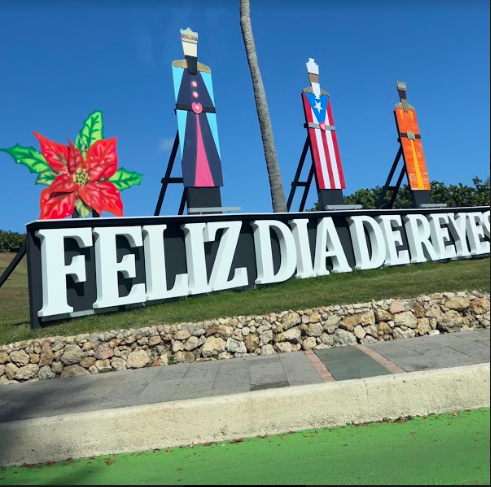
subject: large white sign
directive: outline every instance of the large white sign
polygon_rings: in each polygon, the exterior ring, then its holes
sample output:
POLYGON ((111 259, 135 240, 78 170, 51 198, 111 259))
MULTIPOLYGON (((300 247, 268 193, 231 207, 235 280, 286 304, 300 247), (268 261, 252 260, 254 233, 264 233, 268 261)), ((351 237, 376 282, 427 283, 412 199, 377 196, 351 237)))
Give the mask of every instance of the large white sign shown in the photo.
POLYGON ((345 235, 341 238, 333 217, 324 217, 313 222, 312 218, 232 220, 222 218, 217 221, 179 224, 183 236, 182 245, 185 256, 185 271, 175 275, 170 286, 167 271, 175 255, 166 255, 168 224, 133 225, 109 226, 39 229, 35 233, 40 242, 42 307, 36 311, 41 318, 69 315, 75 311, 68 297, 67 276, 76 284, 87 283, 89 276, 86 250, 92 251, 95 274, 95 300, 83 311, 100 310, 251 286, 280 283, 295 277, 303 279, 338 273, 436 261, 476 257, 490 253, 490 212, 471 212, 397 215, 392 213, 374 217, 356 213, 344 218, 345 235), (131 252, 118 259, 118 243, 123 238, 129 249, 140 250, 144 257, 144 279, 130 285, 128 292, 120 295, 120 279, 133 280, 137 275, 135 255, 131 252), (245 234, 253 238, 252 264, 254 272, 246 267, 234 267, 239 245, 245 234), (68 239, 75 241, 80 253, 67 260, 65 248, 68 239), (215 245, 213 262, 206 258, 215 245), (251 283, 250 274, 257 276, 251 283))

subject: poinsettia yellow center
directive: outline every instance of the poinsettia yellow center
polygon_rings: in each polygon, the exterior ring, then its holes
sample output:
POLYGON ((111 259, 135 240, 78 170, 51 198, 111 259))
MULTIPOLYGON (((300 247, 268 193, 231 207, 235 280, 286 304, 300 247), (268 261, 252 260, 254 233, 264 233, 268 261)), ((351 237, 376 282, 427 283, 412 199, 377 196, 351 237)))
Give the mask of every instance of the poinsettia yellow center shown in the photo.
POLYGON ((89 176, 86 170, 81 168, 78 168, 73 176, 73 180, 77 185, 82 186, 86 186, 89 182, 89 176))

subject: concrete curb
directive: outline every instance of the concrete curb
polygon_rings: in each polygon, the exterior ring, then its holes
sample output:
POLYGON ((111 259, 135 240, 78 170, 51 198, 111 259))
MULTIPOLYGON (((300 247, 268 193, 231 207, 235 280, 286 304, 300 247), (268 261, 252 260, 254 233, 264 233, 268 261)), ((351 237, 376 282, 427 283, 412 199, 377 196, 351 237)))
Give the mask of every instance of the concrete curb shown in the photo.
POLYGON ((333 383, 269 390, 236 395, 92 412, 0 424, 0 466, 42 463, 67 459, 132 452, 194 444, 198 444, 258 436, 379 421, 392 419, 490 407, 490 364, 478 365, 333 383))

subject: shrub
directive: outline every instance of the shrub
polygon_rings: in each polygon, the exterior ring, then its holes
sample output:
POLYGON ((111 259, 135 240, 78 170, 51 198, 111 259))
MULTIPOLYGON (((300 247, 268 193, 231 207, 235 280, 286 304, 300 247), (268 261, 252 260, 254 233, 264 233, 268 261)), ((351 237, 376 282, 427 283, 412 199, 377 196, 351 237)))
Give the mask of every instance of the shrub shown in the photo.
POLYGON ((4 231, 0 230, 0 253, 15 253, 19 251, 22 246, 25 242, 25 234, 21 234, 14 232, 8 231, 4 231))
MULTIPOLYGON (((463 207, 490 206, 490 178, 484 181, 477 177, 473 179, 473 186, 461 184, 452 184, 448 185, 444 183, 435 181, 432 182, 432 198, 434 203, 447 204, 448 208, 463 207)), ((382 187, 379 186, 372 189, 360 189, 351 195, 346 197, 347 204, 360 204, 366 209, 374 209, 382 192, 382 187)), ((402 186, 395 203, 394 208, 399 209, 411 208, 411 192, 408 185, 402 186)), ((390 190, 386 197, 386 201, 388 204, 392 195, 390 190)))

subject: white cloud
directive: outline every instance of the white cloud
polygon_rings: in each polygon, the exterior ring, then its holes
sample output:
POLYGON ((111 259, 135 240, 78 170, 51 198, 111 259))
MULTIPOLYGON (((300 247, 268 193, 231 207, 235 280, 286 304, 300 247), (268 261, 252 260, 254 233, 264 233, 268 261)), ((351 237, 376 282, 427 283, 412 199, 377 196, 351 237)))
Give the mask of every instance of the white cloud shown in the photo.
POLYGON ((159 140, 158 147, 160 152, 169 152, 172 148, 174 143, 175 137, 160 137, 159 140))

